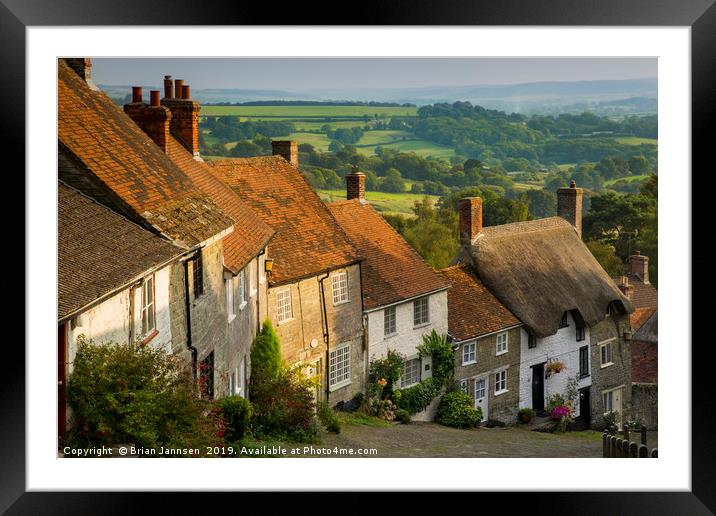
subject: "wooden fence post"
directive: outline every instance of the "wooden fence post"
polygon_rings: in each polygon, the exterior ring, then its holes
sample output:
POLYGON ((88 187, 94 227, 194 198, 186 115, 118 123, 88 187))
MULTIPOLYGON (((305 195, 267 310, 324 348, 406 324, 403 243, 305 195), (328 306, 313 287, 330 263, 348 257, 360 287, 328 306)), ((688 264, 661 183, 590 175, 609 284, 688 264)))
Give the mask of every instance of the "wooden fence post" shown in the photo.
POLYGON ((624 423, 623 427, 623 431, 624 439, 627 441, 631 440, 630 439, 629 428, 628 423, 624 423))
POLYGON ((622 457, 628 458, 630 455, 629 451, 630 449, 630 442, 627 440, 623 440, 622 443, 622 457))
POLYGON ((641 430, 641 444, 647 446, 647 431, 645 425, 642 425, 641 430))
POLYGON ((603 458, 605 458, 609 457, 608 450, 608 434, 606 430, 603 433, 602 437, 603 445, 603 458))
POLYGON ((642 445, 639 446, 638 454, 639 458, 648 458, 648 450, 647 446, 642 444, 642 445))
POLYGON ((632 458, 637 458, 638 456, 638 444, 634 442, 630 442, 629 445, 629 457, 632 458))

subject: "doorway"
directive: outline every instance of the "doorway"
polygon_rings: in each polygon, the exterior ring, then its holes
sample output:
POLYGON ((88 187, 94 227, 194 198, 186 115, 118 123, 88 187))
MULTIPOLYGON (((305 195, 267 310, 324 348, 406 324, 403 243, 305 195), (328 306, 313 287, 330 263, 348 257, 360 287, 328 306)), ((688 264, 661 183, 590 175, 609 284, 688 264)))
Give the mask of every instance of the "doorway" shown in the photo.
POLYGON ((540 413, 544 413, 544 381, 545 383, 544 369, 545 363, 542 363, 531 366, 532 372, 532 407, 535 412, 540 413))
POLYGON ((474 384, 474 405, 475 409, 480 408, 482 413, 482 421, 488 420, 488 400, 486 386, 487 381, 486 377, 476 378, 474 384))

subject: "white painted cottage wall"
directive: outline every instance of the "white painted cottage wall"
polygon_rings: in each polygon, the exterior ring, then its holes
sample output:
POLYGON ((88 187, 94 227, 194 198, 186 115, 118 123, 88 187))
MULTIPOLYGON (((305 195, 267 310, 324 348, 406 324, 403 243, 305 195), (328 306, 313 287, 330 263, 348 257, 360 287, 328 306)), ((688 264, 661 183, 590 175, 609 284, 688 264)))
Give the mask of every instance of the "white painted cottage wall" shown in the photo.
MULTIPOLYGON (((96 344, 105 344, 111 342, 128 343, 130 336, 130 288, 127 288, 99 304, 92 307, 78 316, 76 320, 78 324, 72 330, 71 322, 67 322, 67 344, 68 376, 72 371, 78 346, 77 339, 83 334, 86 340, 91 340, 96 344)), ((171 352, 171 336, 169 306, 169 288, 170 266, 155 272, 155 301, 157 336, 152 339, 150 345, 171 352)), ((134 290, 134 322, 136 330, 141 332, 141 287, 134 290)))
MULTIPOLYGON (((532 375, 531 366, 544 362, 555 361, 564 362, 566 367, 563 371, 545 378, 545 405, 549 396, 557 393, 564 394, 569 380, 579 373, 579 348, 585 346, 589 346, 590 341, 589 328, 585 326, 585 339, 581 341, 576 341, 576 326, 571 314, 568 314, 568 322, 569 326, 559 329, 556 334, 543 338, 538 338, 536 348, 528 348, 528 335, 525 329, 521 329, 520 392, 519 401, 520 407, 532 407, 532 375)), ((591 375, 579 380, 578 387, 582 388, 591 385, 591 375)), ((579 415, 579 404, 575 402, 575 417, 579 415)), ((590 372, 592 367, 590 358, 590 372)))
MULTIPOLYGON (((430 333, 434 330, 439 334, 447 334, 448 328, 447 291, 440 291, 429 296, 429 313, 430 323, 414 328, 413 300, 396 305, 396 333, 389 337, 384 337, 384 309, 367 312, 368 354, 369 360, 386 356, 389 349, 404 355, 408 359, 415 358, 417 354, 417 348, 422 342, 423 336, 430 333)), ((430 371, 425 371, 425 365, 430 363, 430 359, 424 359, 422 365, 422 379, 432 376, 430 371)))

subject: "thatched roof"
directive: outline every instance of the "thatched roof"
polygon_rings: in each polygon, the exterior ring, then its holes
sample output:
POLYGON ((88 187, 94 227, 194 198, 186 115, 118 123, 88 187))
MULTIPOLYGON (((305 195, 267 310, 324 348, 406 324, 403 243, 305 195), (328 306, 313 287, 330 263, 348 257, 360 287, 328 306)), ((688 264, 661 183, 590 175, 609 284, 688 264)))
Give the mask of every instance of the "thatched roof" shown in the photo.
POLYGON ((609 303, 614 302, 620 310, 631 313, 632 309, 630 302, 618 289, 581 240, 573 226, 561 217, 551 217, 538 220, 488 227, 473 241, 468 253, 463 252, 460 261, 471 261, 481 279, 500 301, 506 306, 538 337, 546 337, 557 332, 564 311, 576 310, 590 327, 605 319, 609 303))

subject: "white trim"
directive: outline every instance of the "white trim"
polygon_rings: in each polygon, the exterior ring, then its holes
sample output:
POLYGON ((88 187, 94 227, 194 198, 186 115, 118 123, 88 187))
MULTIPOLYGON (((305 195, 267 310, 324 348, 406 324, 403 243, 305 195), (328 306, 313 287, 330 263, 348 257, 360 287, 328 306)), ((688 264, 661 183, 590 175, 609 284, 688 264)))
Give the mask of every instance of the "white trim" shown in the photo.
POLYGON ((462 361, 461 365, 464 366, 477 363, 477 342, 478 341, 475 340, 462 344, 462 361), (465 362, 465 347, 470 345, 474 346, 473 347, 472 353, 468 352, 467 355, 471 354, 475 357, 471 360, 465 362))
POLYGON ((329 392, 335 391, 352 383, 352 377, 351 342, 346 342, 338 345, 329 351, 328 362, 326 366, 327 379, 326 379, 329 385, 329 392), (335 383, 331 385, 331 375, 332 371, 331 364, 331 355, 346 348, 349 349, 347 356, 348 365, 347 366, 348 378, 335 383))
POLYGON ((234 225, 232 225, 227 228, 204 241, 200 242, 199 247, 203 248, 207 247, 211 245, 217 241, 223 238, 234 231, 234 225))
MULTIPOLYGON (((509 392, 508 385, 508 368, 504 368, 497 370, 494 374, 495 378, 494 385, 494 389, 493 393, 495 397, 503 394, 509 392), (504 389, 497 390, 497 379, 498 375, 503 372, 504 372, 504 389)), ((503 381, 503 380, 500 380, 500 384, 503 381)))
POLYGON ((504 331, 497 334, 496 339, 495 350, 496 348, 495 356, 499 356, 504 354, 509 351, 509 336, 508 332, 504 331), (500 343, 499 338, 503 335, 505 336, 504 345, 504 349, 500 350, 500 343))

